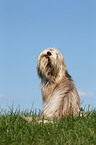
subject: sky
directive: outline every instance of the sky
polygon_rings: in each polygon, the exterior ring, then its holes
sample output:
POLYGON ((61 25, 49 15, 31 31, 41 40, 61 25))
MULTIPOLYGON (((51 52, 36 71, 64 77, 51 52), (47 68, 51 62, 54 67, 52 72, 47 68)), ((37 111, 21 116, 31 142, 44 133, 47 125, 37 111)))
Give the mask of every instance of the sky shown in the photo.
POLYGON ((29 0, 15 0, 17 1, 9 0, 2 0, 0 3, 0 106, 5 109, 7 105, 8 106, 14 105, 14 109, 19 105, 21 110, 24 109, 28 109, 35 108, 38 112, 38 109, 42 109, 43 104, 40 85, 40 79, 37 74, 37 58, 41 51, 49 47, 56 48, 63 54, 68 71, 74 81, 80 96, 81 107, 88 108, 88 105, 96 107, 96 0, 79 0, 81 1, 73 0, 47 0, 49 1, 41 0, 35 0, 37 1, 29 0))

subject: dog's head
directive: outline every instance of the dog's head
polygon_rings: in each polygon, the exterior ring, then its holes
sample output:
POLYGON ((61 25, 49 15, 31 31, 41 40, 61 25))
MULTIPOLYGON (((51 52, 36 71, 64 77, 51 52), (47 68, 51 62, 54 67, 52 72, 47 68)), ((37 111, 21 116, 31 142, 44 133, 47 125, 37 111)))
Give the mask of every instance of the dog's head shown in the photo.
POLYGON ((61 80, 65 73, 67 69, 66 70, 66 66, 65 64, 63 55, 59 52, 60 51, 54 48, 48 48, 44 50, 40 53, 40 54, 38 58, 37 65, 37 71, 40 78, 44 81, 48 81, 57 82, 61 80))

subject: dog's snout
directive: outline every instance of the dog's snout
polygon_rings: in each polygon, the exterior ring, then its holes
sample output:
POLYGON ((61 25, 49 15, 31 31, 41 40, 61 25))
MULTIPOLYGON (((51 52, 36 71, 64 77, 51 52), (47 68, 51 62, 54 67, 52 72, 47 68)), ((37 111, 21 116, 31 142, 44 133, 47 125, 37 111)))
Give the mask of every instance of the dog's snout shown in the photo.
POLYGON ((51 52, 49 50, 47 53, 48 56, 51 56, 51 52))

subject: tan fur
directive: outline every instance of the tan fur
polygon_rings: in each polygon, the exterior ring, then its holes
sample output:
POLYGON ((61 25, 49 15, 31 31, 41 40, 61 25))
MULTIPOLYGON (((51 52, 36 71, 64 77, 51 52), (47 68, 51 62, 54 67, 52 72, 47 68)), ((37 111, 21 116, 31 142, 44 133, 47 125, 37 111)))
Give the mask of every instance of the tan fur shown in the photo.
POLYGON ((64 59, 62 54, 57 49, 53 48, 47 48, 41 52, 38 58, 37 66, 37 70, 38 74, 41 79, 42 91, 43 103, 44 101, 43 109, 40 116, 41 119, 44 115, 45 117, 45 119, 52 118, 50 119, 57 118, 58 118, 63 115, 67 114, 71 114, 76 115, 80 110, 80 101, 78 93, 74 83, 67 71, 64 59))
MULTIPOLYGON (((68 115, 70 114, 77 115, 80 110, 80 101, 78 93, 74 83, 67 71, 63 55, 57 49, 53 48, 47 48, 41 52, 38 58, 37 65, 37 70, 38 74, 41 79, 41 84, 43 103, 43 108, 40 115, 40 118, 37 117, 36 119, 39 123, 44 115, 45 120, 50 119, 52 120, 61 117, 63 114, 63 117, 66 113, 68 115)), ((30 122, 32 119, 32 117, 26 118, 27 117, 22 117, 26 120, 30 122)))

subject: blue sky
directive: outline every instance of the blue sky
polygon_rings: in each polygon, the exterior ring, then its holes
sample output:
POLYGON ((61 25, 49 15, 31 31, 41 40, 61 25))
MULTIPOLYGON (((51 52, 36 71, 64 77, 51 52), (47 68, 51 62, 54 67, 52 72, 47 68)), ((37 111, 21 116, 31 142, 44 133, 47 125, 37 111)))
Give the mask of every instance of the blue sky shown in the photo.
POLYGON ((41 0, 35 0, 37 1, 29 0, 15 0, 17 1, 9 0, 0 1, 0 105, 4 108, 8 105, 14 104, 15 109, 19 103, 21 109, 31 108, 32 104, 37 110, 42 108, 42 99, 40 85, 40 80, 37 74, 36 68, 37 66, 37 59, 40 52, 44 49, 50 47, 54 47, 60 50, 64 57, 67 68, 69 73, 72 77, 75 83, 80 95, 81 105, 82 107, 90 105, 96 107, 96 45, 96 1, 82 0, 79 1, 75 0, 67 0, 69 1, 61 0, 60 1, 54 0, 47 0, 49 1, 41 0))

